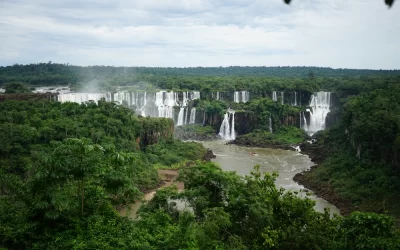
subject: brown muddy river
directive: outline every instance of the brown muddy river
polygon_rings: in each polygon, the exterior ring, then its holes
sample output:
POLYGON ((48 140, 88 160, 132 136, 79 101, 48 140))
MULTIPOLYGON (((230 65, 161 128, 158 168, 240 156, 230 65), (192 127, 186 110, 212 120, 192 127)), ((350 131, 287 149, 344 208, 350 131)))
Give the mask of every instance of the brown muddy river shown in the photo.
MULTIPOLYGON (((305 188, 293 181, 294 175, 309 169, 314 164, 307 155, 300 154, 300 152, 276 149, 260 148, 245 147, 234 145, 225 145, 225 141, 221 140, 217 140, 215 141, 200 141, 207 148, 211 149, 216 156, 217 157, 211 161, 217 162, 223 170, 230 171, 235 171, 242 176, 250 174, 253 169, 254 165, 260 164, 260 171, 272 173, 273 172, 277 172, 279 176, 276 181, 276 185, 292 191, 300 191, 305 188), (250 153, 256 153, 253 155, 250 153)), ((312 192, 308 197, 316 202, 315 210, 323 212, 324 208, 328 207, 332 213, 340 214, 339 209, 325 200, 315 196, 312 192)), ((303 192, 299 192, 300 196, 304 197, 307 195, 303 192)))

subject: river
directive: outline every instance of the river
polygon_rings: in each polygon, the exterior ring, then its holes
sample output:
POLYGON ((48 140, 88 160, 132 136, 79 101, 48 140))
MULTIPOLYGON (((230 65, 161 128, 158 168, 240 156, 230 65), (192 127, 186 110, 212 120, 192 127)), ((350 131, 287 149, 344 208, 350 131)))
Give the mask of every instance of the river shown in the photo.
MULTIPOLYGON (((211 149, 216 156, 217 157, 211 161, 217 162, 223 170, 230 171, 235 171, 242 176, 250 174, 253 169, 254 165, 260 164, 260 172, 276 172, 280 175, 276 180, 276 185, 292 191, 299 191, 304 190, 304 187, 293 181, 293 177, 298 173, 308 170, 314 164, 307 155, 298 153, 300 152, 277 149, 261 148, 257 148, 238 146, 233 144, 225 145, 226 141, 220 140, 214 141, 200 141, 205 147, 211 149), (251 152, 256 154, 252 156, 251 152)), ((310 194, 308 197, 316 202, 315 209, 317 211, 323 212, 325 208, 329 208, 332 214, 340 214, 339 209, 325 200, 315 196, 310 190, 310 194)), ((299 192, 300 196, 304 197, 306 196, 305 192, 299 192)))

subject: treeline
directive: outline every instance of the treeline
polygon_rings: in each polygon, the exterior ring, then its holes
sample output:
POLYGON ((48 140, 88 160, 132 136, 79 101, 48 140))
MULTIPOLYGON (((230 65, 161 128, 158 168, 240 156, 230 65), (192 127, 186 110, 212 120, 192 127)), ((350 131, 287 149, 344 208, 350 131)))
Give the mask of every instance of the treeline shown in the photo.
POLYGON ((348 69, 338 69, 315 67, 219 67, 173 68, 129 67, 94 66, 85 67, 63 64, 49 63, 34 64, 0 67, 0 86, 12 82, 20 82, 32 86, 67 85, 78 88, 99 89, 109 89, 116 86, 134 86, 144 90, 158 88, 164 89, 199 90, 210 88, 221 91, 226 90, 239 90, 262 91, 266 88, 270 90, 304 90, 312 92, 321 89, 334 90, 337 84, 348 86, 352 89, 361 82, 375 81, 376 78, 400 76, 400 70, 370 70, 348 69))

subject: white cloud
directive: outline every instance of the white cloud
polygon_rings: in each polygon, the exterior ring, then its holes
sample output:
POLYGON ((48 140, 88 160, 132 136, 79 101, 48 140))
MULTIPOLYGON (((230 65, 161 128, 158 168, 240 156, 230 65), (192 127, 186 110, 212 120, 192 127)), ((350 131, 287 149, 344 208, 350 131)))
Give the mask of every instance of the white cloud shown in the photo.
POLYGON ((395 4, 389 11, 382 1, 368 0, 294 0, 289 7, 278 0, 229 1, 225 0, 158 0, 136 1, 121 0, 117 1, 93 0, 86 1, 18 0, 3 0, 0 7, 0 65, 49 61, 83 65, 172 66, 284 65, 310 65, 355 68, 400 68, 400 47, 396 45, 400 39, 400 9, 395 4))

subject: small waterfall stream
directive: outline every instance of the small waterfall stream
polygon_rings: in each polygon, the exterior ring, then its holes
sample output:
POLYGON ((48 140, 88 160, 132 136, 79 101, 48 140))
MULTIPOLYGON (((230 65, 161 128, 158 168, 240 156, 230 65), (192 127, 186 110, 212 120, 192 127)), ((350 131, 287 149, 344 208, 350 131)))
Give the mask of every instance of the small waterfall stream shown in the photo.
POLYGON ((189 124, 193 124, 195 123, 196 115, 196 108, 192 108, 190 113, 190 117, 189 124))
POLYGON ((270 113, 269 122, 269 132, 272 133, 273 133, 272 126, 272 120, 271 115, 270 113))

